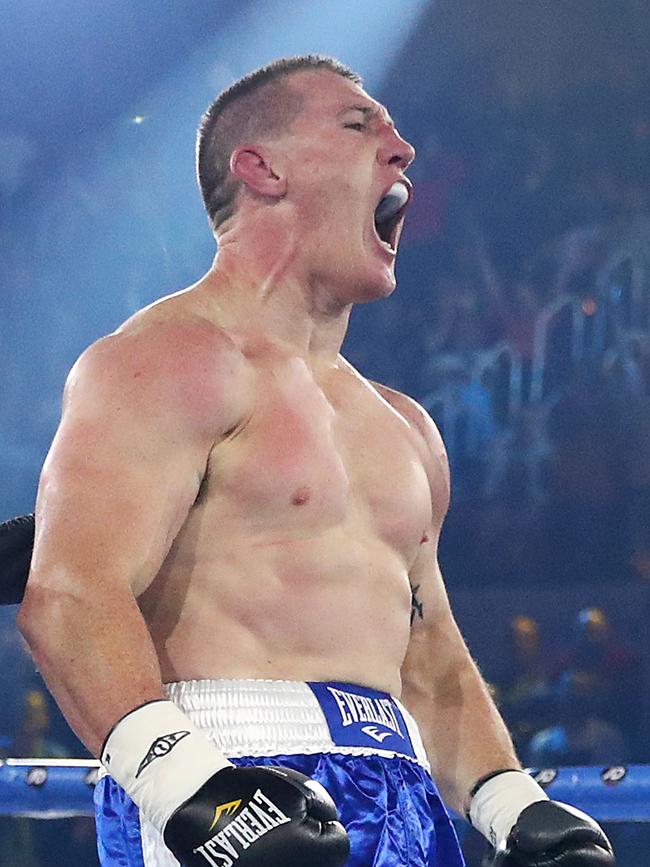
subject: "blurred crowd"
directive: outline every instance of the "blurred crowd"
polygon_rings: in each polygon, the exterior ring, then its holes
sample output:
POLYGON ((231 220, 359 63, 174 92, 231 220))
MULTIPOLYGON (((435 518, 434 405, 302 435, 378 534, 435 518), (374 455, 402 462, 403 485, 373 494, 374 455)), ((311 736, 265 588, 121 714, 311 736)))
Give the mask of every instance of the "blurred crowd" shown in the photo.
MULTIPOLYGON (((541 622, 528 614, 515 615, 508 624, 507 647, 498 669, 491 673, 490 688, 511 730, 523 766, 536 769, 550 781, 549 771, 573 765, 595 765, 604 770, 650 760, 644 716, 645 710, 638 697, 645 685, 643 656, 613 625, 603 608, 585 607, 577 612, 572 632, 551 640, 541 622)), ((642 824, 609 824, 607 829, 621 863, 629 867, 644 867, 650 842, 650 830, 642 824)), ((469 865, 489 865, 493 861, 484 841, 472 832, 463 843, 469 865)))
POLYGON ((646 97, 649 81, 623 66, 614 74, 604 57, 608 80, 569 82, 550 99, 543 95, 513 98, 513 81, 481 82, 474 92, 433 94, 428 115, 440 119, 421 145, 413 171, 416 192, 400 252, 398 293, 374 310, 365 311, 357 332, 370 330, 381 339, 356 351, 361 368, 420 399, 443 432, 452 470, 452 507, 443 540, 443 558, 451 581, 650 581, 650 113, 646 97))
MULTIPOLYGON (((0 692, 5 698, 0 707, 0 758, 74 758, 90 756, 68 727, 35 668, 25 645, 14 626, 12 608, 2 608, 0 614, 0 692)), ((23 867, 67 867, 71 864, 86 865, 96 864, 94 822, 88 818, 37 820, 38 819, 0 817, 0 865, 19 865, 23 867)))
POLYGON ((540 624, 533 617, 522 614, 511 619, 509 633, 510 653, 505 656, 503 668, 493 680, 494 693, 508 723, 523 762, 530 767, 542 768, 569 765, 623 765, 644 755, 648 758, 641 709, 637 695, 642 676, 641 657, 613 628, 606 613, 601 608, 587 607, 577 613, 573 635, 565 636, 563 643, 555 646, 544 640, 540 624))

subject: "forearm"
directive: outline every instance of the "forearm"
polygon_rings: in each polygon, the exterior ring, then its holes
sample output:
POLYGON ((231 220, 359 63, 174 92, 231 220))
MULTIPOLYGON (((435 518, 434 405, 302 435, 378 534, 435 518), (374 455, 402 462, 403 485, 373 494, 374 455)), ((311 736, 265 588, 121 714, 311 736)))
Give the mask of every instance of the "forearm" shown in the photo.
POLYGON ((151 639, 136 602, 128 588, 112 588, 110 592, 90 596, 86 590, 82 595, 30 585, 18 618, 18 625, 50 690, 71 727, 93 755, 98 756, 104 739, 114 723, 135 707, 163 696, 157 657, 151 639))
POLYGON ((462 813, 467 809, 470 791, 478 779, 495 769, 520 767, 510 736, 502 719, 475 664, 469 658, 462 665, 449 671, 436 684, 406 684, 402 699, 418 722, 434 777, 447 804, 462 813))

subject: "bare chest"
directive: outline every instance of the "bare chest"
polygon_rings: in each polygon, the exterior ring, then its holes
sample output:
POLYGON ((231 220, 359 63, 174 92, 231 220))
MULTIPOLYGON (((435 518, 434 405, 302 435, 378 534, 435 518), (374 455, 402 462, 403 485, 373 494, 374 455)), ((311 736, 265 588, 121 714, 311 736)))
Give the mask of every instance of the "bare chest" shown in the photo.
POLYGON ((409 424, 366 383, 349 376, 328 387, 317 383, 306 366, 295 360, 280 371, 261 372, 255 413, 241 433, 216 448, 211 459, 206 493, 214 511, 224 522, 233 522, 248 532, 282 538, 320 534, 332 528, 346 528, 381 539, 409 562, 414 556, 431 517, 431 489, 409 424))

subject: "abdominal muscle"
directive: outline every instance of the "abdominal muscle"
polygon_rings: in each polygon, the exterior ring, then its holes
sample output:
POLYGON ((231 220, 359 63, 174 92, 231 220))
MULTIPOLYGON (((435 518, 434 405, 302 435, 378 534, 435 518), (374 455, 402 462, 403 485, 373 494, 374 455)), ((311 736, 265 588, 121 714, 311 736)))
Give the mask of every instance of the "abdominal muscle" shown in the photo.
POLYGON ((161 572, 139 601, 157 650, 164 682, 212 678, 258 678, 300 680, 335 680, 365 685, 399 695, 401 667, 409 637, 410 588, 404 562, 384 542, 351 528, 337 527, 310 538, 250 539, 222 532, 219 555, 207 558, 197 557, 196 536, 190 550, 187 532, 178 539, 161 572))
POLYGON ((155 579, 139 600, 157 652, 164 682, 211 678, 259 678, 355 682, 399 695, 401 667, 409 640, 411 599, 408 571, 416 557, 423 531, 431 519, 430 489, 407 423, 366 383, 346 370, 329 376, 327 394, 302 360, 275 361, 269 372, 260 365, 255 413, 235 437, 214 446, 200 495, 155 579))

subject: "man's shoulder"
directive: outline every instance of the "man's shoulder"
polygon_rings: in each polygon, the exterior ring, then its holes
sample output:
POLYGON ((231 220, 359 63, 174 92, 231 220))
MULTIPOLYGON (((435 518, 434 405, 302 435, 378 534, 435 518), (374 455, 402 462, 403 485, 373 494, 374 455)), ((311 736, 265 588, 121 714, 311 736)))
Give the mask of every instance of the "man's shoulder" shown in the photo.
POLYGON ((211 315, 204 302, 192 294, 195 290, 190 288, 163 298, 139 310, 130 317, 114 332, 109 337, 124 338, 124 345, 133 345, 144 351, 160 351, 161 355, 173 348, 181 352, 183 357, 199 357, 207 351, 236 355, 241 353, 235 340, 211 315))
POLYGON ((114 332, 97 340, 84 351, 73 366, 66 384, 66 399, 78 392, 82 399, 104 400, 110 403, 118 402, 126 407, 155 408, 202 419, 213 413, 237 418, 245 412, 244 403, 251 384, 249 365, 235 340, 223 329, 205 317, 187 310, 152 308, 138 312, 114 332))
POLYGON ((408 423, 420 433, 429 444, 442 444, 441 436, 434 421, 426 410, 413 398, 397 390, 377 382, 369 380, 372 386, 408 423))
POLYGON ((401 392, 375 382, 369 382, 372 386, 407 423, 414 435, 414 441, 418 447, 424 467, 430 482, 432 493, 443 517, 449 505, 450 482, 448 458, 442 437, 434 421, 429 414, 417 401, 401 392))
POLYGON ((163 301, 137 312, 114 331, 91 344, 81 355, 73 368, 72 374, 82 371, 95 377, 147 376, 151 381, 161 377, 168 382, 182 381, 188 378, 225 375, 233 376, 238 365, 244 366, 246 360, 235 339, 215 322, 190 308, 163 301))

